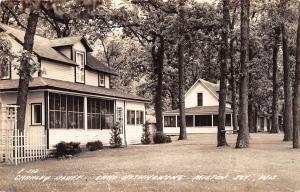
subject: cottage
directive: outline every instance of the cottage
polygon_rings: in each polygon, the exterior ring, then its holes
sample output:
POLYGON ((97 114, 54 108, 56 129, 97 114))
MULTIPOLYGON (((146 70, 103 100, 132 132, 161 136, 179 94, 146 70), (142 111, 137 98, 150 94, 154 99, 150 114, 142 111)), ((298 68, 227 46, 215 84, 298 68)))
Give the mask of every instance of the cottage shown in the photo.
MULTIPOLYGON (((34 51, 37 56, 37 61, 40 66, 40 70, 33 74, 33 78, 29 86, 29 91, 26 115, 26 122, 25 129, 45 130, 47 133, 47 144, 49 148, 61 141, 77 141, 83 144, 89 141, 100 140, 105 144, 109 144, 110 132, 110 128, 117 122, 121 124, 122 139, 124 145, 128 144, 139 143, 142 132, 142 125, 145 121, 145 105, 149 100, 138 96, 124 93, 116 89, 110 88, 110 81, 112 76, 118 76, 115 71, 92 56, 92 49, 88 41, 83 37, 69 37, 56 39, 52 40, 36 35, 34 41, 34 51)), ((17 92, 19 77, 14 66, 7 66, 3 73, 3 77, 0 83, 0 103, 5 104, 16 104, 17 92)), ((12 43, 12 51, 17 54, 21 54, 24 37, 25 32, 5 25, 0 24, 0 32, 5 32, 12 43)), ((16 61, 11 65, 19 65, 16 61)))
MULTIPOLYGON (((187 133, 217 133, 218 119, 219 98, 218 96, 219 88, 219 84, 215 84, 207 81, 203 79, 198 79, 194 84, 185 94, 185 99, 186 127, 187 133)), ((167 134, 179 134, 179 110, 164 111, 163 115, 163 120, 164 132, 167 134)), ((232 115, 231 104, 229 99, 226 104, 226 125, 225 130, 233 130, 232 121, 232 115)))

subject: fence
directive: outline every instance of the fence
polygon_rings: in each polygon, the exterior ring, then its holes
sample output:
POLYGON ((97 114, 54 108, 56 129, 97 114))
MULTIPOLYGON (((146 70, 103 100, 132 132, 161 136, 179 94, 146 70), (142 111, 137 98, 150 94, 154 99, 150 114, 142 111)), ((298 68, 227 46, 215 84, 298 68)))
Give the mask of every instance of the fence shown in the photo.
POLYGON ((40 159, 45 158, 47 150, 46 145, 46 135, 44 130, 32 128, 31 130, 27 125, 23 131, 17 129, 16 125, 17 121, 16 115, 17 113, 17 106, 7 105, 1 107, 0 114, 0 162, 5 162, 16 165, 20 163, 23 163, 40 159))

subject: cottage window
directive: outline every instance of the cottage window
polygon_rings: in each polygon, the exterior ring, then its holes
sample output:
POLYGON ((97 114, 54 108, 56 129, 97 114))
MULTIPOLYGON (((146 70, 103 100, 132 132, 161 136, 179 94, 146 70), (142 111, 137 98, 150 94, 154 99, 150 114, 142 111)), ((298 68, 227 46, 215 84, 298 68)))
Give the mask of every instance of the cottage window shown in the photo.
MULTIPOLYGON (((231 126, 231 114, 226 114, 225 119, 225 126, 231 126)), ((213 115, 213 126, 218 126, 218 115, 213 115)))
POLYGON ((31 121, 32 125, 41 125, 42 123, 42 105, 41 103, 37 103, 35 104, 31 104, 31 121))
POLYGON ((105 84, 105 75, 103 73, 99 73, 99 86, 103 86, 104 88, 105 84))
POLYGON ((53 93, 49 93, 49 106, 50 120, 50 128, 70 128, 75 129, 80 128, 84 128, 84 116, 83 101, 83 97, 74 96, 70 95, 65 95, 53 93))
POLYGON ((137 125, 142 124, 144 123, 144 112, 142 111, 136 111, 136 124, 139 124, 137 125))
POLYGON ((176 116, 165 116, 164 119, 164 127, 176 127, 176 116))
POLYGON ((194 116, 192 115, 187 115, 186 118, 186 126, 189 127, 193 127, 194 125, 193 126, 194 116))
POLYGON ((212 119, 211 115, 196 115, 195 118, 195 126, 212 126, 212 119))
POLYGON ((84 83, 82 82, 84 82, 84 78, 85 72, 84 73, 85 58, 85 54, 82 52, 76 52, 76 58, 75 56, 76 64, 78 64, 78 66, 76 68, 76 82, 84 83))
POLYGON ((203 106, 203 93, 198 93, 197 96, 197 106, 203 106))
POLYGON ((10 79, 11 69, 11 65, 10 64, 6 64, 4 63, 0 71, 1 71, 1 79, 10 79))
POLYGON ((135 111, 133 110, 127 110, 127 124, 131 125, 135 125, 135 111))
POLYGON ((114 117, 114 101, 112 100, 108 100, 92 98, 88 98, 87 101, 87 113, 88 129, 110 129, 113 127, 114 117))

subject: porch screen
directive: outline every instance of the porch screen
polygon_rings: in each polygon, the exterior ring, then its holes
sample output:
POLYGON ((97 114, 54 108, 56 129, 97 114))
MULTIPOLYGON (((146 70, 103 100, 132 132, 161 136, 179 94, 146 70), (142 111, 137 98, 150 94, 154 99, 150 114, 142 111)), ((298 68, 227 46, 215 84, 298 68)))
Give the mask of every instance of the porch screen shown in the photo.
POLYGON ((210 115, 196 115, 195 118, 195 126, 212 126, 212 116, 210 115))
POLYGON ((88 129, 110 129, 113 127, 114 117, 114 101, 112 100, 108 100, 92 98, 88 98, 87 101, 87 113, 88 129))
POLYGON ((49 107, 50 119, 49 117, 50 123, 50 128, 70 128, 75 129, 79 128, 83 129, 84 127, 84 116, 83 101, 83 97, 74 96, 70 95, 65 95, 53 93, 49 93, 49 107))
MULTIPOLYGON (((225 121, 225 126, 231 126, 231 114, 226 114, 225 121)), ((213 115, 213 126, 218 126, 218 115, 213 115)))
POLYGON ((176 116, 165 116, 164 119, 164 127, 176 127, 176 116))

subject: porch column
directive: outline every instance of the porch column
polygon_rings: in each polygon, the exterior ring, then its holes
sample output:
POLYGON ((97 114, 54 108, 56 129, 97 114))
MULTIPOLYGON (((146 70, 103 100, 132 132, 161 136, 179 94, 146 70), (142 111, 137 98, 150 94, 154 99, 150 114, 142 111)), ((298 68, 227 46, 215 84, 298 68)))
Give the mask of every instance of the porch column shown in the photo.
POLYGON ((233 114, 231 112, 231 127, 233 127, 233 114))
POLYGON ((213 128, 214 125, 213 120, 213 114, 211 114, 211 118, 212 124, 211 122, 213 128))
POLYGON ((86 131, 88 127, 87 118, 87 96, 84 96, 84 128, 86 131))
POLYGON ((175 117, 175 123, 176 129, 178 127, 177 124, 178 123, 177 120, 177 114, 175 117))
POLYGON ((193 127, 196 127, 195 122, 195 115, 193 115, 193 127))

